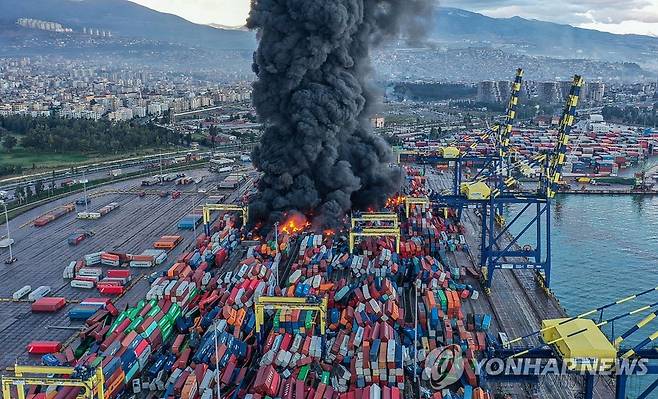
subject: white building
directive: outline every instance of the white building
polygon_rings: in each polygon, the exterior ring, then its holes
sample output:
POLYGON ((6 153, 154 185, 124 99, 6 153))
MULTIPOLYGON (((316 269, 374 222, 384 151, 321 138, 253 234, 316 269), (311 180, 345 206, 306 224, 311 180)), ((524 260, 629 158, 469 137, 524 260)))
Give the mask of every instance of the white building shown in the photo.
POLYGON ((138 107, 133 107, 132 110, 134 117, 142 118, 146 117, 147 111, 146 107, 140 106, 136 106, 138 107))
POLYGON ((162 105, 159 103, 152 103, 148 105, 147 110, 148 114, 151 115, 160 115, 162 112, 162 105))

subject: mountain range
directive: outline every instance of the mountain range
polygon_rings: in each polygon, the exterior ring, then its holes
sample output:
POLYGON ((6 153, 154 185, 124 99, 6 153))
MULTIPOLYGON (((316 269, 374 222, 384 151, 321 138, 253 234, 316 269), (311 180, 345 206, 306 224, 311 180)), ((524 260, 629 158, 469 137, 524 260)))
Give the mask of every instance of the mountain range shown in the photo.
POLYGON ((195 24, 175 15, 158 12, 126 0, 0 0, 0 24, 13 24, 19 18, 31 18, 60 23, 79 32, 85 27, 110 31, 115 36, 132 37, 199 48, 218 50, 252 49, 256 46, 255 36, 248 32, 224 29, 203 25, 195 24))
MULTIPOLYGON (((608 62, 634 62, 658 72, 658 38, 638 35, 620 35, 518 17, 506 18, 494 18, 456 8, 440 8, 435 17, 436 22, 429 33, 428 42, 433 45, 448 49, 482 47, 502 50, 511 54, 549 57, 560 59, 588 58, 608 62)), ((85 27, 110 31, 114 36, 136 38, 211 51, 233 50, 252 51, 256 45, 255 33, 241 29, 228 29, 220 25, 198 25, 174 15, 158 12, 126 0, 0 0, 0 31, 0 44, 5 33, 17 27, 15 23, 18 18, 32 18, 58 22, 79 32, 85 27)))
POLYGON ((431 38, 450 47, 489 46, 517 53, 546 56, 563 59, 572 58, 586 58, 618 62, 635 62, 658 70, 658 38, 649 36, 635 35, 621 35, 548 22, 524 19, 519 17, 503 18, 494 18, 473 12, 452 8, 441 8, 436 19, 437 23, 431 33, 431 38))

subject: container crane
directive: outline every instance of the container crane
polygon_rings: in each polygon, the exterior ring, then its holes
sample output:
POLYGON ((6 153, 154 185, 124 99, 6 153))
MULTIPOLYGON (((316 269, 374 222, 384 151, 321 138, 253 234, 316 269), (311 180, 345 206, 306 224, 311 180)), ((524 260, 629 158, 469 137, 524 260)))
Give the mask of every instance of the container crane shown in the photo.
POLYGON ((247 224, 249 211, 247 206, 243 206, 232 204, 204 204, 203 207, 203 221, 205 233, 207 236, 211 236, 211 225, 210 227, 211 219, 211 211, 240 212, 242 217, 243 226, 247 224))
MULTIPOLYGON (((460 210, 465 207, 478 208, 482 219, 480 261, 485 287, 488 292, 492 283, 494 271, 501 269, 529 269, 537 271, 541 281, 546 287, 550 286, 551 256, 551 231, 550 202, 557 191, 570 133, 583 82, 582 76, 576 75, 573 80, 571 90, 561 117, 558 138, 555 148, 551 154, 542 154, 536 158, 543 163, 540 187, 533 193, 520 193, 510 192, 505 189, 515 179, 511 177, 503 179, 504 186, 490 187, 482 180, 462 186, 463 195, 435 195, 431 199, 440 206, 454 207, 460 210), (496 225, 502 225, 500 211, 506 205, 514 205, 522 207, 514 217, 497 232, 496 225), (520 239, 527 237, 526 233, 534 228, 535 247, 528 245, 518 249, 520 239), (520 232, 511 234, 511 229, 518 224, 522 225, 520 232), (519 221, 524 214, 531 219, 527 223, 519 221), (504 243, 503 238, 511 235, 509 241, 504 243)), ((497 173, 504 171, 500 168, 497 173)))
POLYGON ((496 124, 482 133, 477 138, 465 151, 461 151, 454 143, 441 148, 438 154, 430 154, 425 152, 404 150, 398 153, 398 163, 402 154, 415 156, 419 163, 428 164, 435 164, 449 162, 454 162, 454 177, 452 191, 452 195, 458 195, 464 190, 469 190, 464 186, 475 182, 476 186, 481 187, 481 182, 492 181, 495 187, 489 191, 504 190, 505 179, 499 171, 503 170, 504 166, 503 160, 509 157, 509 142, 513 124, 517 114, 517 110, 524 71, 520 67, 516 72, 508 103, 504 123, 496 124), (495 147, 495 153, 487 156, 469 155, 471 151, 475 150, 479 145, 488 140, 492 140, 495 147), (462 172, 463 164, 470 163, 476 163, 480 166, 477 174, 472 178, 472 182, 463 182, 462 172))
MULTIPOLYGON (((641 359, 652 360, 658 359, 658 347, 646 347, 658 339, 658 330, 652 333, 632 347, 620 348, 622 342, 631 335, 644 328, 658 316, 658 302, 653 302, 623 313, 604 319, 604 311, 610 311, 615 306, 635 300, 658 291, 658 287, 653 287, 569 318, 544 320, 541 328, 528 334, 508 341, 509 348, 495 348, 489 351, 493 357, 522 359, 526 358, 553 359, 566 366, 562 368, 573 374, 584 375, 585 381, 583 394, 584 399, 593 399, 596 374, 611 375, 615 380, 615 399, 626 399, 626 390, 629 376, 641 374, 644 370, 646 375, 658 375, 658 365, 648 363, 645 370, 637 365, 641 359), (615 339, 614 323, 619 320, 649 312, 649 314, 615 339), (539 345, 525 347, 516 345, 536 335, 541 341, 539 345), (600 328, 607 325, 612 325, 611 340, 600 328), (598 321, 587 318, 599 313, 598 321)), ((650 384, 636 397, 643 399, 648 398, 658 387, 658 378, 650 384)))
POLYGON ((15 376, 2 376, 2 386, 3 398, 12 398, 12 385, 16 388, 18 399, 26 399, 25 386, 33 385, 44 386, 75 387, 81 388, 83 392, 78 398, 87 399, 105 399, 104 376, 101 368, 89 369, 78 367, 42 366, 35 366, 15 365, 13 369, 15 376))

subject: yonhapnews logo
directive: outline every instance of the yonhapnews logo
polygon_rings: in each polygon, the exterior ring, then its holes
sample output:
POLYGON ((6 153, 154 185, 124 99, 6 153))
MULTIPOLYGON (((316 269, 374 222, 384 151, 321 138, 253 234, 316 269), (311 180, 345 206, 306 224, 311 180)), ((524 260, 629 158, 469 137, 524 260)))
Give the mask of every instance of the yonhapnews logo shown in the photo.
POLYGON ((449 345, 449 346, 433 349, 427 356, 425 360, 425 365, 423 371, 423 379, 428 380, 431 387, 437 390, 443 389, 459 381, 464 371, 462 351, 459 345, 449 345))

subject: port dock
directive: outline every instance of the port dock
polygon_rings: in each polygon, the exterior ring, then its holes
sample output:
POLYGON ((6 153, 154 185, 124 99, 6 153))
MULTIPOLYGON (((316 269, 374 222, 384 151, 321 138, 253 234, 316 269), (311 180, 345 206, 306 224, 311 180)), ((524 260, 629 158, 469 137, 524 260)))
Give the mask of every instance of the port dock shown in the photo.
MULTIPOLYGON (((552 293, 541 286, 533 270, 501 270, 494 281, 489 295, 483 295, 482 300, 468 302, 474 313, 488 313, 494 316, 493 330, 497 333, 504 332, 510 337, 520 337, 540 329, 542 320, 567 317, 567 313, 552 293)), ((521 397, 529 397, 540 394, 552 398, 573 398, 583 391, 582 379, 568 376, 552 376, 543 379, 541 388, 532 384, 510 384, 505 388, 521 397)), ((454 261, 460 265, 470 264, 475 269, 479 268, 478 250, 481 239, 481 220, 475 210, 467 209, 464 213, 465 238, 471 250, 469 256, 463 252, 454 253, 454 261)), ((437 192, 451 188, 450 173, 438 174, 427 168, 427 185, 433 190, 437 192)), ((594 390, 594 397, 602 399, 614 397, 614 388, 611 381, 599 378, 594 390)), ((526 344, 534 346, 539 344, 538 337, 532 337, 526 344)), ((479 279, 471 278, 470 282, 484 291, 479 279)))
MULTIPOLYGON (((217 195, 216 186, 227 174, 212 174, 204 170, 195 170, 187 174, 193 177, 203 177, 202 183, 180 187, 169 181, 151 188, 142 188, 140 184, 141 178, 101 187, 90 191, 89 209, 93 210, 111 202, 118 202, 119 208, 101 219, 88 221, 76 219, 74 212, 42 227, 32 227, 32 221, 44 213, 59 206, 73 202, 83 194, 77 194, 55 201, 29 211, 10 221, 16 262, 0 267, 0 298, 11 298, 13 292, 28 284, 34 289, 41 285, 51 286, 50 296, 66 297, 71 304, 91 296, 100 296, 96 290, 91 291, 72 288, 67 281, 62 279, 62 270, 69 262, 81 259, 86 254, 104 250, 138 253, 150 248, 159 237, 176 231, 176 224, 184 216, 207 201, 209 191, 217 195), (76 231, 93 231, 94 235, 75 246, 68 245, 67 236, 76 231), (182 191, 181 197, 173 201, 170 196, 163 198, 156 194, 158 190, 172 191, 178 189, 182 191), (153 195, 139 196, 140 191, 149 191, 153 195), (199 188, 207 193, 198 193, 199 188)), ((0 303, 0 341, 3 349, 0 355, 0 367, 4 368, 14 364, 32 362, 24 349, 31 340, 66 340, 74 333, 69 328, 52 328, 70 325, 66 311, 51 313, 31 313, 30 302, 15 302, 8 300, 0 303)), ((164 270, 162 265, 146 269, 133 269, 132 285, 117 302, 117 309, 141 300, 150 286, 146 275, 164 270)), ((183 242, 167 256, 174 259, 194 242, 193 232, 182 231, 183 242)), ((249 179, 235 190, 223 190, 231 201, 241 198, 253 180, 249 179)), ((201 225, 197 230, 198 235, 203 231, 201 225)), ((78 206, 78 211, 84 210, 84 206, 78 206)))

